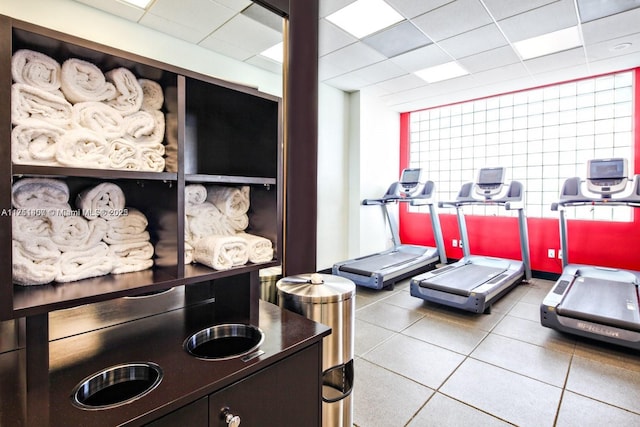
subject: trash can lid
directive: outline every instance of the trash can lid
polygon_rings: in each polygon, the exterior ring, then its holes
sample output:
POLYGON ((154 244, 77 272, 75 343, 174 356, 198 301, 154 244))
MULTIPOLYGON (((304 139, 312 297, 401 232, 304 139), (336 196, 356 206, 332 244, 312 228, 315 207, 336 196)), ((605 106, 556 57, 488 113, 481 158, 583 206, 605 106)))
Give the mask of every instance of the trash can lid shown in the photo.
POLYGON ((355 283, 348 279, 338 276, 327 274, 314 273, 312 274, 303 274, 285 277, 279 280, 276 285, 279 295, 290 296, 300 301, 320 303, 335 302, 350 299, 355 293, 355 283))

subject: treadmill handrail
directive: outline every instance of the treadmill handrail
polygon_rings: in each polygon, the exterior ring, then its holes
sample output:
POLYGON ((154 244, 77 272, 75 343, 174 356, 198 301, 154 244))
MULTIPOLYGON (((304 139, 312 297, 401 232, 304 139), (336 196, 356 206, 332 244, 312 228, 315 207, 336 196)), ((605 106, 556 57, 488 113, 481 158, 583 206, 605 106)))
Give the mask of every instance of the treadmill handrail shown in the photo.
POLYGON ((456 200, 454 201, 442 201, 437 204, 441 208, 456 208, 467 205, 494 205, 503 206, 508 210, 524 210, 523 195, 523 185, 518 181, 510 181, 506 195, 500 198, 482 199, 475 198, 471 196, 471 190, 473 187, 474 183, 470 182, 464 184, 461 189, 456 200))
POLYGON ((564 183, 561 191, 560 200, 551 204, 551 210, 556 211, 563 207, 591 205, 600 205, 617 206, 624 205, 634 207, 640 207, 640 175, 634 175, 630 194, 622 197, 590 197, 584 194, 582 190, 582 185, 585 181, 578 177, 567 178, 564 183))
POLYGON ((362 205, 381 205, 391 203, 409 203, 414 206, 422 206, 435 204, 434 197, 434 191, 435 185, 433 181, 427 181, 422 185, 422 189, 418 194, 411 196, 399 196, 396 188, 401 184, 398 182, 393 183, 382 198, 370 199, 365 199, 362 201, 362 205))

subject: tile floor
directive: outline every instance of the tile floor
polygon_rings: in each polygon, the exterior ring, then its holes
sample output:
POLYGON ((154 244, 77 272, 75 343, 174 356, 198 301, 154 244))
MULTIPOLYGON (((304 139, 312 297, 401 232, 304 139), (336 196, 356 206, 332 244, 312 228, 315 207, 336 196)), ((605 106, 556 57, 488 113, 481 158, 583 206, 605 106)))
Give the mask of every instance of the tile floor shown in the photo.
POLYGON ((357 287, 356 294, 355 361, 355 382, 353 396, 354 425, 358 427, 488 426, 640 426, 640 353, 564 334, 541 326, 539 322, 539 304, 554 282, 534 278, 531 283, 519 285, 493 306, 492 314, 474 314, 426 302, 409 295, 409 281, 400 282, 392 291, 357 287))

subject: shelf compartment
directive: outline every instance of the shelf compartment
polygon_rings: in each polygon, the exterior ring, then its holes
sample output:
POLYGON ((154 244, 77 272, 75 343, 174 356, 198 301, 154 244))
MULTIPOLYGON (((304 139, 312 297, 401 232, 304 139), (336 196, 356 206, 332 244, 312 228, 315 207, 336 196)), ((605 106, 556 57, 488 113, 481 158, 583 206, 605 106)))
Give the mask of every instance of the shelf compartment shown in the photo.
POLYGON ((181 284, 176 278, 174 269, 153 268, 148 270, 117 275, 108 275, 66 283, 54 283, 46 285, 24 287, 20 286, 14 286, 14 317, 20 317, 44 313, 55 310, 73 307, 84 304, 98 302, 120 297, 134 295, 145 292, 167 288, 181 284))
POLYGON ((279 98, 257 92, 251 93, 211 84, 204 81, 188 78, 185 82, 185 116, 184 169, 186 174, 273 177, 278 177, 280 137, 279 123, 281 115, 281 104, 279 98))
POLYGON ((14 176, 31 176, 57 178, 72 177, 84 177, 106 179, 131 179, 144 180, 173 181, 177 181, 177 173, 163 172, 127 171, 123 170, 71 168, 58 166, 20 165, 12 165, 12 172, 14 176))

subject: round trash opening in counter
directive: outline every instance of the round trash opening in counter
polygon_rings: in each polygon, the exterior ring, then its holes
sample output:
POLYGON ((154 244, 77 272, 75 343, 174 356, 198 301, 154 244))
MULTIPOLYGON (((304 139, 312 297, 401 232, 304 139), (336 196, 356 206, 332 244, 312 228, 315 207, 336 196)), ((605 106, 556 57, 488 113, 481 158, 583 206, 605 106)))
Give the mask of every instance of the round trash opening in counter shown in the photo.
POLYGON ((144 396, 156 388, 161 381, 163 376, 162 369, 156 364, 148 362, 131 363, 113 366, 97 373, 84 380, 75 387, 72 396, 73 404, 80 408, 94 410, 111 408, 128 403, 144 396))
POLYGON ((192 355, 198 358, 210 360, 215 360, 228 359, 245 355, 251 353, 261 345, 264 340, 264 333, 258 328, 254 326, 245 324, 220 324, 202 330, 192 335, 185 341, 184 346, 185 350, 192 355))

